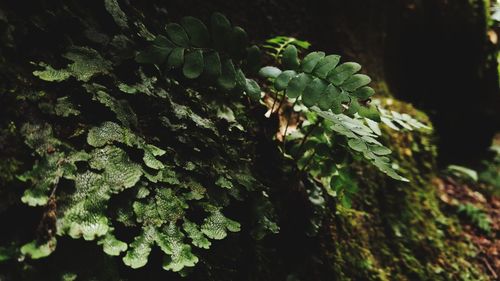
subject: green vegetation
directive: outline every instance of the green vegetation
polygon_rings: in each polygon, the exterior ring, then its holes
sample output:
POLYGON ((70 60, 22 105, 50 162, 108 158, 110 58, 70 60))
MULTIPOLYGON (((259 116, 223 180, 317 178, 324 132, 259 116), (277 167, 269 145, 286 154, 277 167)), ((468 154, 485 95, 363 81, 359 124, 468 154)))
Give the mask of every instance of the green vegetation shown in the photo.
MULTIPOLYGON (((308 280, 310 276, 340 280, 488 280, 481 267, 474 263, 475 249, 460 233, 458 222, 441 211, 434 185, 436 148, 433 143, 433 127, 428 117, 408 104, 378 96, 370 85, 372 79, 361 72, 361 64, 342 60, 340 55, 311 50, 310 42, 282 35, 257 43, 221 13, 213 13, 207 22, 187 15, 175 22, 159 17, 149 22, 144 12, 125 1, 105 0, 97 16, 72 1, 26 20, 29 33, 54 29, 52 19, 69 17, 76 29, 24 57, 10 55, 24 39, 0 8, 1 38, 6 38, 5 51, 0 49, 1 75, 9 82, 0 84, 1 99, 7 106, 0 122, 2 157, 0 165, 0 215, 25 224, 7 229, 0 244, 0 280, 133 280, 152 278, 207 280, 308 280)), ((467 203, 457 209, 485 232, 492 234, 491 222, 481 210, 467 203)), ((490 166, 477 180, 492 183, 496 175, 490 166)), ((465 173, 467 169, 455 166, 454 172, 465 173)))

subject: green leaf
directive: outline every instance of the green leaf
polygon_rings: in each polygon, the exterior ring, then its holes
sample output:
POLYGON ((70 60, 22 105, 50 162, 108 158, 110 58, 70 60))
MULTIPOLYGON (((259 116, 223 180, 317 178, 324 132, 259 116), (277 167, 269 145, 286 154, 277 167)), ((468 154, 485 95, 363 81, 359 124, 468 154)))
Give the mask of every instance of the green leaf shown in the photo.
POLYGON ((119 125, 113 122, 105 122, 100 126, 91 128, 87 136, 87 143, 94 147, 100 147, 104 146, 109 143, 116 141, 121 141, 124 137, 124 132, 123 128, 119 125))
POLYGON ((339 86, 343 83, 351 76, 357 72, 361 69, 361 65, 357 63, 353 62, 346 62, 336 67, 336 68, 329 72, 328 77, 327 75, 327 80, 337 86, 339 86))
POLYGON ((150 252, 155 240, 156 234, 154 227, 148 226, 143 228, 143 232, 138 236, 134 240, 130 245, 129 249, 126 254, 123 258, 124 263, 128 266, 135 269, 142 267, 147 263, 150 252))
POLYGON ((136 127, 138 122, 137 117, 135 113, 129 105, 127 100, 119 100, 110 95, 102 90, 107 90, 106 88, 87 86, 86 88, 88 92, 93 93, 94 95, 93 99, 98 101, 111 110, 115 114, 117 119, 126 127, 136 127))
POLYGON ((332 71, 338 64, 340 60, 340 56, 336 55, 328 55, 320 60, 315 67, 313 71, 315 75, 321 78, 325 79, 330 71, 332 71))
POLYGON ((185 216, 185 211, 183 211, 189 207, 186 202, 174 194, 174 190, 167 188, 163 188, 158 190, 155 196, 155 201, 156 205, 155 209, 160 219, 165 222, 174 222, 174 223, 185 216))
POLYGON ((361 105, 358 109, 358 111, 357 111, 360 116, 363 117, 370 119, 374 121, 379 122, 381 121, 380 114, 376 107, 373 105, 365 106, 361 105))
POLYGON ((145 50, 138 53, 135 59, 138 63, 153 64, 161 64, 165 61, 172 50, 176 46, 165 37, 159 34, 155 39, 152 45, 145 49, 145 50))
POLYGON ((183 68, 183 72, 184 76, 190 79, 194 79, 200 76, 203 71, 204 67, 203 55, 201 50, 194 50, 186 55, 185 58, 185 62, 183 68))
POLYGON ((184 54, 185 50, 184 48, 180 48, 176 47, 178 48, 174 48, 170 54, 167 61, 167 66, 172 69, 178 68, 182 66, 184 62, 184 54))
POLYGON ((372 79, 368 76, 363 74, 355 74, 345 81, 341 86, 344 90, 351 92, 357 89, 370 83, 372 79))
POLYGON ((45 70, 38 71, 34 71, 33 74, 43 80, 53 82, 51 81, 60 82, 70 77, 74 77, 80 81, 86 82, 96 75, 101 74, 108 74, 112 68, 112 63, 104 59, 96 50, 86 47, 73 46, 62 56, 65 58, 73 62, 64 69, 57 70, 46 64, 40 63, 39 65, 45 68, 45 70))
POLYGON ((231 25, 229 21, 225 16, 217 12, 212 14, 210 21, 210 27, 212 38, 212 43, 215 49, 222 50, 226 49, 226 44, 230 41, 229 39, 231 31, 231 25))
POLYGON ((205 73, 210 76, 215 77, 219 77, 221 74, 221 63, 220 58, 218 53, 214 51, 210 51, 212 52, 206 52, 204 56, 204 66, 205 64, 204 73, 205 73))
POLYGON ((327 83, 323 81, 323 80, 319 78, 315 78, 308 85, 304 91, 304 93, 302 96, 302 102, 303 102, 305 106, 310 107, 318 103, 321 98, 322 94, 325 90, 327 86, 327 83))
POLYGON ((243 57, 245 53, 246 47, 248 43, 248 36, 244 29, 238 26, 232 28, 232 30, 230 34, 229 52, 232 56, 233 57, 238 59, 243 57))
POLYGON ((133 187, 139 180, 143 174, 141 166, 131 161, 125 151, 120 148, 112 146, 105 146, 107 147, 95 149, 91 154, 91 159, 88 161, 91 168, 99 170, 104 170, 103 176, 106 183, 113 192, 119 192, 127 188, 133 187))
POLYGON ((273 78, 273 79, 279 76, 282 72, 279 68, 271 66, 267 66, 260 69, 259 74, 261 77, 268 78, 273 78))
POLYGON ((209 217, 205 218, 204 222, 200 230, 208 237, 212 239, 219 240, 224 239, 227 235, 227 231, 236 232, 240 231, 240 224, 237 222, 227 218, 219 211, 214 211, 209 217))
POLYGON ((109 199, 111 194, 111 190, 102 175, 88 171, 78 175, 75 180, 75 192, 72 194, 71 199, 66 208, 63 217, 58 220, 60 226, 58 230, 68 235, 73 238, 78 238, 82 237, 86 240, 92 240, 107 234, 109 230, 109 223, 107 215, 105 213, 109 199))
POLYGON ((118 0, 104 0, 105 8, 113 18, 115 22, 120 28, 124 29, 128 28, 127 17, 126 15, 120 7, 117 1, 118 0))
POLYGON ((192 244, 197 247, 207 249, 211 248, 210 247, 211 243, 204 235, 196 224, 186 219, 184 219, 183 228, 186 233, 187 233, 188 237, 192 239, 192 244))
POLYGON ((30 257, 32 259, 38 259, 43 258, 48 256, 55 250, 57 242, 55 238, 53 238, 47 242, 43 244, 39 244, 35 241, 33 241, 22 246, 20 250, 22 255, 30 257))
POLYGON ((325 53, 323 52, 310 52, 303 60, 301 66, 302 70, 307 73, 311 73, 322 58, 325 57, 325 53))
POLYGON ((238 89, 245 90, 246 84, 246 79, 245 75, 241 69, 237 69, 236 74, 236 78, 235 76, 236 81, 236 85, 238 89))
POLYGON ((107 254, 111 256, 117 256, 121 254, 119 253, 126 251, 128 247, 126 243, 119 240, 113 235, 109 232, 108 234, 104 236, 104 238, 99 241, 98 244, 103 246, 103 251, 107 254))
POLYGON ((57 101, 56 105, 54 109, 56 115, 66 117, 74 115, 78 115, 81 113, 80 112, 75 105, 71 101, 71 99, 67 96, 63 97, 61 97, 57 99, 57 101))
POLYGON ((360 139, 350 139, 348 142, 349 147, 356 151, 360 152, 364 152, 367 151, 368 148, 365 142, 360 139))
POLYGON ((188 34, 191 45, 198 47, 207 47, 210 41, 210 37, 208 29, 203 22, 196 18, 188 16, 181 19, 181 24, 184 29, 188 34))
POLYGON ((247 48, 247 55, 246 62, 245 66, 248 73, 252 74, 258 72, 259 69, 261 64, 261 51, 259 47, 255 45, 251 46, 251 47, 247 48))
POLYGON ((252 79, 246 79, 245 90, 245 91, 251 98, 255 100, 259 100, 261 96, 261 91, 260 87, 256 81, 252 79))
POLYGON ((365 118, 365 120, 370 129, 377 135, 382 135, 382 133, 379 126, 379 123, 372 120, 368 118, 365 118))
POLYGON ((313 78, 309 75, 305 73, 300 73, 300 74, 291 79, 287 86, 286 93, 289 98, 296 98, 303 94, 304 91, 307 86, 311 82, 313 78))
POLYGON ((166 25, 165 29, 167 34, 173 43, 181 47, 188 47, 189 45, 189 38, 186 32, 182 26, 176 23, 171 23, 166 25))
POLYGON ((359 110, 362 106, 359 103, 357 99, 351 99, 349 105, 348 109, 343 113, 350 116, 352 116, 359 111, 359 110))
POLYGON ((373 144, 370 144, 369 146, 369 150, 375 154, 381 156, 383 156, 391 154, 392 152, 389 148, 385 147, 385 146, 373 144))
POLYGON ((0 264, 5 261, 12 260, 16 258, 17 254, 17 247, 16 247, 13 245, 9 247, 4 247, 0 246, 0 264))
POLYGON ((218 83, 222 88, 226 90, 230 90, 234 88, 236 84, 236 71, 233 63, 231 59, 226 59, 222 64, 221 71, 221 75, 218 79, 218 83))
MULTIPOLYGON (((343 113, 345 109, 343 105, 346 104, 348 104, 351 100, 351 99, 347 93, 343 91, 342 91, 336 95, 333 103, 331 107, 332 112, 336 114, 338 114, 343 113)), ((330 85, 334 86, 331 84, 330 84, 330 85)))
POLYGON ((169 256, 165 256, 163 265, 163 269, 172 271, 177 272, 181 270, 185 267, 192 267, 198 262, 198 258, 192 253, 190 245, 184 244, 182 241, 184 237, 182 233, 174 223, 170 223, 167 227, 165 227, 162 231, 157 233, 156 241, 160 248, 169 256))
POLYGON ((341 93, 339 89, 333 85, 329 84, 321 97, 318 102, 318 107, 322 110, 327 110, 331 108, 335 103, 341 93))
POLYGON ((447 170, 452 172, 457 173, 463 176, 469 177, 471 179, 475 182, 479 181, 478 180, 478 173, 474 170, 462 166, 456 165, 449 165, 447 168, 447 170))
POLYGON ((215 183, 217 185, 220 187, 227 189, 231 189, 233 186, 232 182, 225 177, 221 176, 220 176, 215 183))
POLYGON ((370 87, 366 86, 364 87, 362 87, 353 92, 352 95, 360 99, 361 100, 365 100, 371 97, 375 92, 375 90, 370 87))
POLYGON ((285 49, 282 54, 282 63, 284 68, 287 69, 293 70, 297 70, 300 65, 300 61, 299 61, 297 48, 294 45, 290 44, 285 49))
POLYGON ((274 86, 276 90, 280 91, 286 89, 288 85, 288 84, 293 77, 296 76, 296 72, 292 70, 286 70, 279 74, 276 78, 274 82, 274 86))

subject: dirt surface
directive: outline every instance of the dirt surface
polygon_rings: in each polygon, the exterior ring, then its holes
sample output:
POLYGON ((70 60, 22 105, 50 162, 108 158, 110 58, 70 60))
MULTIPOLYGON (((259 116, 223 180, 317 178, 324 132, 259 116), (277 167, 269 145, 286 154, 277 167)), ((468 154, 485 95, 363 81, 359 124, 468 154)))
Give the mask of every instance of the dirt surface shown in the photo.
POLYGON ((492 280, 499 280, 500 276, 500 242, 499 238, 500 230, 500 198, 492 195, 490 196, 481 192, 481 186, 477 184, 468 182, 448 176, 440 178, 436 178, 434 182, 437 187, 439 197, 444 204, 445 209, 452 215, 457 215, 460 219, 460 223, 462 227, 464 235, 475 245, 478 251, 477 259, 481 261, 484 266, 485 271, 492 277, 492 280), (489 218, 491 231, 488 233, 483 230, 468 217, 458 211, 458 206, 467 204, 471 204, 482 211, 489 218))

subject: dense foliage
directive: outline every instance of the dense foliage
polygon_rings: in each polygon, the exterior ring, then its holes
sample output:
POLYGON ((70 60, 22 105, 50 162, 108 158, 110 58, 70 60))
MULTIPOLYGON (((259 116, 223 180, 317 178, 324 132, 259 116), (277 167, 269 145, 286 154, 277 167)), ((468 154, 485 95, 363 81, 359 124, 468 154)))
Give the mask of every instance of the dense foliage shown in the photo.
MULTIPOLYGON (((17 236, 14 230, 0 246, 0 262, 10 263, 8 278, 35 278, 40 267, 29 263, 34 260, 49 260, 60 251, 72 251, 65 238, 89 241, 83 247, 99 246, 105 254, 100 269, 91 273, 69 267, 45 273, 49 280, 121 279, 116 272, 116 260, 133 269, 159 265, 156 258, 161 257, 161 267, 185 277, 202 267, 197 276, 229 274, 230 269, 218 269, 214 259, 230 259, 238 244, 257 245, 258 251, 266 251, 261 241, 282 231, 287 214, 294 205, 279 197, 295 192, 306 198, 306 206, 297 211, 301 237, 321 237, 320 229, 332 229, 332 209, 346 216, 357 215, 351 204, 356 194, 370 191, 360 190, 359 183, 364 181, 364 173, 383 182, 421 184, 422 180, 409 167, 399 168, 408 159, 390 158, 391 133, 419 131, 428 133, 432 128, 416 116, 394 110, 381 99, 372 99, 375 92, 369 85, 371 78, 359 72, 362 66, 354 62, 342 62, 339 55, 309 50, 309 42, 283 36, 272 38, 261 46, 251 44, 246 32, 219 13, 213 13, 207 24, 195 17, 183 17, 177 23, 161 20, 161 27, 145 25, 145 16, 128 4, 123 10, 117 0, 104 0, 107 22, 113 24, 112 32, 97 29, 99 25, 76 13, 70 15, 84 30, 83 34, 64 41, 55 53, 37 57, 19 72, 3 69, 1 74, 17 85, 2 85, 6 101, 22 111, 9 110, 3 123, 1 145, 10 146, 2 165, 2 188, 13 183, 23 192, 2 189, 3 200, 1 212, 15 209, 20 202, 41 213, 36 232, 17 236), (227 243, 228 249, 213 249, 217 243, 227 243)), ((465 205, 461 210, 486 229, 488 225, 477 211, 465 205)), ((432 150, 423 142, 398 144, 398 149, 413 149, 432 150)), ((35 19, 34 27, 45 30, 44 19, 35 19)), ((13 32, 6 27, 6 38, 13 32)), ((369 274, 376 272, 367 265, 369 274)), ((258 268, 263 272, 273 268, 258 268)))

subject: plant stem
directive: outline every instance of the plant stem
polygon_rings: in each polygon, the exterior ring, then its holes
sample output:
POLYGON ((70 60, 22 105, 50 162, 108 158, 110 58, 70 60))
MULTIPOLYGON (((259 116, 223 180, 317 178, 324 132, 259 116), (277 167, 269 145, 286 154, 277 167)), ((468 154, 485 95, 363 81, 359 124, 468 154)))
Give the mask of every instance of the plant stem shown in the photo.
POLYGON ((291 114, 292 114, 294 109, 293 109, 296 104, 298 100, 297 98, 292 105, 292 113, 291 113, 289 117, 288 115, 287 122, 283 136, 283 151, 285 154, 286 150, 285 152, 286 137, 288 129, 291 116, 291 114))
POLYGON ((314 123, 306 134, 302 139, 298 150, 300 152, 306 141, 309 136, 319 125, 323 120, 322 116, 321 118, 320 116, 317 121, 314 123))

